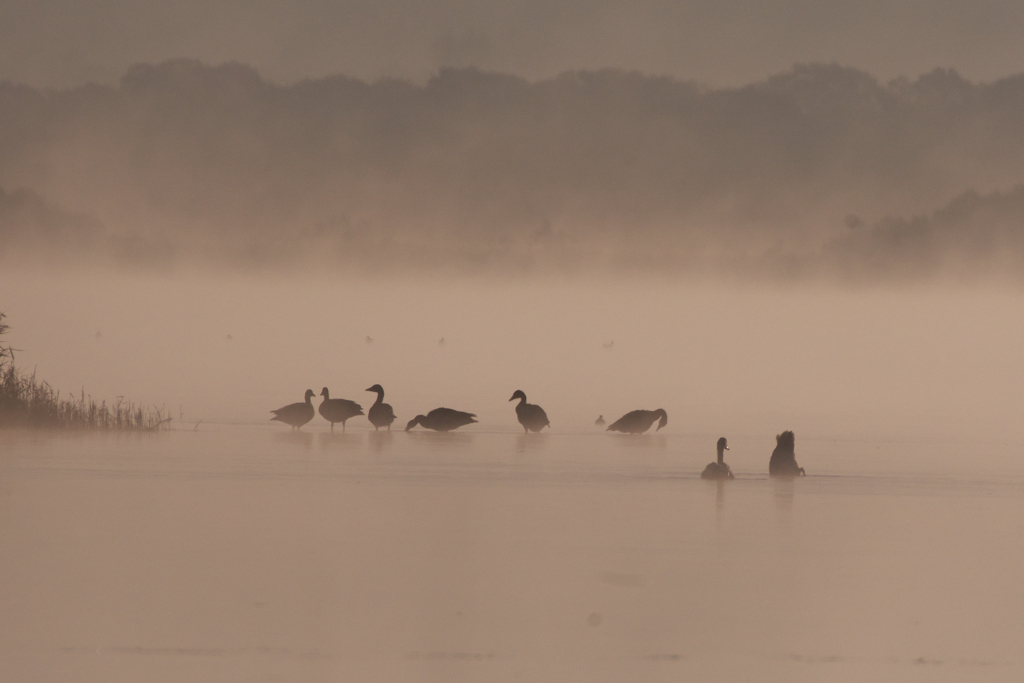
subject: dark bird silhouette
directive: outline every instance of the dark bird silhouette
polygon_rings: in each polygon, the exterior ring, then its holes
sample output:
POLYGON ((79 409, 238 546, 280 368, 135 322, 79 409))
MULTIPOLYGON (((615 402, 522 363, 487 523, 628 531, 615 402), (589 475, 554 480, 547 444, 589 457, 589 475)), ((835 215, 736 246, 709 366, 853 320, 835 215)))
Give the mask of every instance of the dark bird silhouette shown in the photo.
POLYGON ((518 420, 524 428, 525 432, 539 432, 545 427, 550 426, 549 420, 544 410, 538 405, 527 403, 527 398, 525 394, 522 390, 516 390, 509 400, 521 399, 515 408, 518 420))
POLYGON ((793 431, 785 431, 777 436, 777 445, 771 456, 769 464, 769 475, 777 477, 789 477, 806 476, 803 468, 799 467, 795 459, 795 439, 793 431))
POLYGON ((290 425, 295 429, 299 428, 310 421, 315 416, 315 410, 310 400, 316 395, 311 389, 307 389, 304 402, 290 404, 278 409, 270 411, 275 415, 270 420, 280 421, 290 425))
POLYGON ((328 387, 323 387, 321 395, 324 399, 319 406, 319 413, 331 423, 331 430, 333 433, 333 427, 336 422, 342 423, 344 432, 346 428, 346 422, 349 418, 364 414, 361 406, 353 401, 344 399, 330 399, 328 387))
POLYGON ((597 426, 602 426, 606 424, 606 422, 603 417, 603 415, 598 415, 600 416, 596 419, 594 424, 597 426))
POLYGON ((384 391, 380 384, 376 384, 366 390, 369 392, 376 392, 378 395, 376 401, 370 408, 367 415, 368 419, 375 426, 375 431, 381 427, 387 427, 390 432, 390 426, 396 418, 391 405, 383 403, 384 391))
POLYGON ((727 445, 727 438, 721 437, 717 443, 717 461, 708 464, 701 474, 701 479, 733 479, 735 478, 728 464, 724 463, 724 451, 729 449, 727 445))
POLYGON ((628 413, 607 427, 606 431, 617 431, 625 433, 640 434, 648 430, 656 421, 660 420, 656 431, 664 427, 667 423, 667 412, 663 409, 658 409, 653 411, 643 410, 636 410, 628 413))
POLYGON ((435 431, 446 432, 453 430, 465 425, 477 422, 474 414, 442 407, 432 410, 426 415, 418 415, 407 424, 405 432, 418 425, 435 431))

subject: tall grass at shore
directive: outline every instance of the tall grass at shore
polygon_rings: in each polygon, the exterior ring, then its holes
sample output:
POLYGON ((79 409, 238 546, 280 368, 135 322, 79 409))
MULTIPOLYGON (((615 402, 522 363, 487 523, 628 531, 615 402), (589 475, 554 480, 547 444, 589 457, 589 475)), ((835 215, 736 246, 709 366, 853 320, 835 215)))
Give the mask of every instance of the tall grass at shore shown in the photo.
MULTIPOLYGON (((105 401, 97 401, 83 392, 78 398, 72 395, 64 397, 46 382, 37 378, 35 372, 28 374, 15 367, 14 351, 10 346, 0 343, 0 427, 17 427, 125 431, 154 431, 169 424, 171 418, 160 408, 144 408, 122 397, 117 397, 111 406, 105 401)), ((5 315, 0 312, 0 337, 10 328, 3 321, 5 315)))

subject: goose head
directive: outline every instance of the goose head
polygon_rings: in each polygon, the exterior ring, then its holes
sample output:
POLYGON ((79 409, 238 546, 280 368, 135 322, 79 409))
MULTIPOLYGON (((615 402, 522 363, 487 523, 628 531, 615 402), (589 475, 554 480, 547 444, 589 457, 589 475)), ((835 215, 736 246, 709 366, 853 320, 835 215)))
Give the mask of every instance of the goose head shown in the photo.
POLYGON ((304 399, 307 403, 311 401, 312 398, 316 395, 314 391, 310 389, 306 389, 305 395, 304 399))
POLYGON ((364 391, 371 392, 375 392, 383 395, 384 391, 380 384, 375 384, 369 388, 364 391))
POLYGON ((525 393, 521 390, 516 390, 513 394, 509 401, 520 399, 524 402, 527 400, 525 393))
POLYGON ((327 387, 323 387, 322 391, 320 395, 326 399, 329 399, 329 391, 327 387))
POLYGON ((420 424, 425 419, 425 415, 417 415, 416 417, 409 421, 404 431, 410 431, 414 427, 420 424))

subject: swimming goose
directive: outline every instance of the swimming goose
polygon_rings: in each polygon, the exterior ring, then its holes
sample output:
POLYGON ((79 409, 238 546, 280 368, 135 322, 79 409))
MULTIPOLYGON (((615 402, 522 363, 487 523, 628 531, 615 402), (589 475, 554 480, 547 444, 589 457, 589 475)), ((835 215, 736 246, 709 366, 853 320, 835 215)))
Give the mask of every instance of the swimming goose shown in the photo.
POLYGON ((795 439, 793 431, 785 431, 777 436, 777 445, 771 456, 769 464, 769 475, 777 477, 789 477, 806 476, 803 468, 799 467, 795 459, 795 439))
POLYGON ((405 432, 418 425, 435 431, 446 432, 453 430, 465 425, 477 422, 474 414, 442 407, 430 411, 426 416, 418 415, 407 424, 405 432))
POLYGON ((596 419, 594 424, 597 426, 602 426, 606 424, 606 422, 603 417, 603 414, 596 419))
POLYGON ((290 425, 295 429, 299 428, 310 421, 315 416, 315 410, 311 402, 312 397, 316 395, 310 388, 305 393, 305 402, 290 404, 278 409, 270 411, 275 415, 270 419, 283 422, 290 425))
POLYGON ((717 449, 718 455, 717 462, 709 463, 701 474, 701 479, 733 479, 735 478, 728 464, 724 463, 724 450, 729 450, 726 437, 721 437, 717 443, 717 449))
POLYGON ((518 420, 523 427, 526 433, 530 431, 539 432, 545 427, 550 425, 549 420, 544 410, 538 405, 527 403, 527 398, 525 394, 522 390, 516 390, 509 400, 521 399, 515 408, 518 420))
POLYGON ((376 384, 366 390, 368 392, 376 392, 378 395, 376 401, 370 408, 367 415, 368 419, 375 427, 375 431, 381 427, 386 426, 390 432, 390 426, 396 418, 391 405, 383 403, 384 391, 380 384, 376 384))
POLYGON ((331 430, 333 433, 333 427, 336 422, 340 422, 343 426, 343 434, 346 428, 346 422, 349 418, 364 414, 361 406, 353 401, 344 399, 330 399, 328 387, 323 387, 321 395, 325 399, 319 406, 319 413, 331 423, 331 430))
POLYGON ((664 427, 667 423, 667 412, 663 409, 658 409, 653 411, 643 410, 636 410, 628 413, 607 427, 606 431, 617 431, 625 433, 639 434, 645 432, 653 425, 656 420, 660 420, 656 431, 664 427))

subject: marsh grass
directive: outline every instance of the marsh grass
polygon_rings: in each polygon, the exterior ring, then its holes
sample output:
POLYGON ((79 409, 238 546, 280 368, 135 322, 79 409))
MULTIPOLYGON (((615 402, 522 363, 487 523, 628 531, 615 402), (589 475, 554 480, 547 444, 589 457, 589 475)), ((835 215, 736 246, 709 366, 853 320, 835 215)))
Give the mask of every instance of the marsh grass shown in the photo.
MULTIPOLYGON (((162 408, 145 408, 118 396, 111 406, 104 401, 98 402, 83 391, 78 399, 73 395, 63 396, 46 382, 37 378, 35 372, 28 374, 15 367, 14 351, 10 346, 0 343, 0 427, 16 427, 124 431, 155 431, 170 424, 170 418, 162 408)), ((3 323, 4 314, 0 312, 0 337, 8 330, 9 326, 3 323)))

